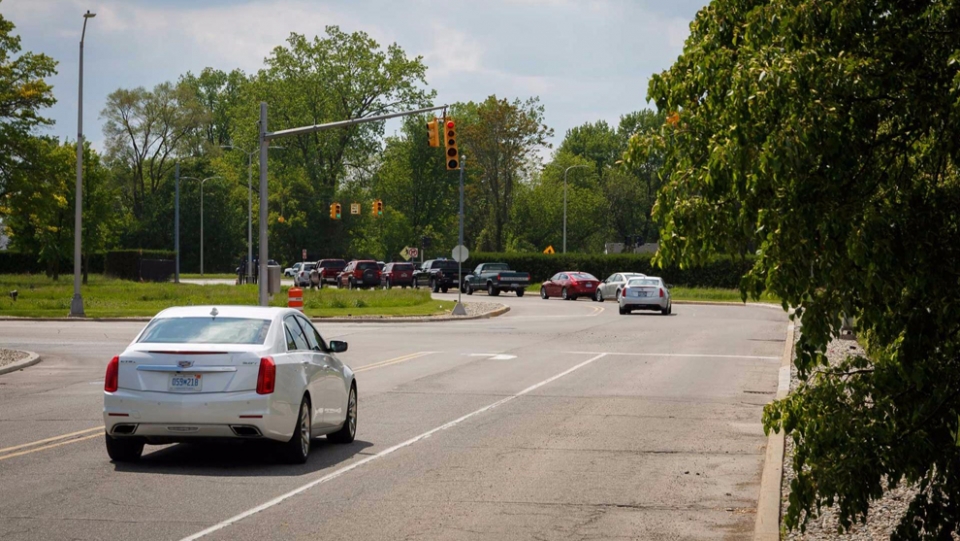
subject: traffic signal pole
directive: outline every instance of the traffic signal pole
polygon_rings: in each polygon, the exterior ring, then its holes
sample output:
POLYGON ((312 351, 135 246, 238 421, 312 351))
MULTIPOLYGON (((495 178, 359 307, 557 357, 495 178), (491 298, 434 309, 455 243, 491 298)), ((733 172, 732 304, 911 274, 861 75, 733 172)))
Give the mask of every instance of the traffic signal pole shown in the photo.
POLYGON ((260 113, 259 139, 260 149, 260 180, 259 269, 260 274, 258 282, 259 300, 260 306, 267 306, 269 301, 267 271, 268 252, 267 229, 267 205, 268 197, 267 176, 268 172, 267 151, 270 141, 280 138, 308 134, 365 123, 381 121, 389 119, 426 113, 448 108, 448 105, 437 106, 402 112, 346 120, 322 124, 294 128, 272 132, 267 132, 267 102, 260 102, 260 113))

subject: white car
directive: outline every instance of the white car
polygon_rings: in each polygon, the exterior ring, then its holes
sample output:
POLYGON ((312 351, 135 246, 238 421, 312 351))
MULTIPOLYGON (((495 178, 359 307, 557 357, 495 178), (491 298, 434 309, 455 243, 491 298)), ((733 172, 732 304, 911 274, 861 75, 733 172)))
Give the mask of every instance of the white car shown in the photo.
POLYGON ((103 412, 107 452, 114 461, 135 461, 141 456, 144 445, 222 439, 274 440, 281 458, 290 463, 305 463, 312 438, 322 435, 337 443, 351 443, 355 438, 357 423, 357 388, 353 371, 334 355, 348 350, 345 341, 326 342, 302 313, 286 308, 239 306, 193 306, 172 308, 159 312, 121 354, 110 361, 105 375, 103 412))
POLYGON ((294 283, 296 287, 309 287, 311 283, 310 275, 316 266, 316 262, 308 262, 302 264, 298 272, 294 274, 294 283))
POLYGON ((635 278, 642 278, 646 275, 639 273, 622 272, 613 274, 601 283, 597 288, 594 295, 594 300, 600 302, 609 299, 618 301, 622 290, 628 280, 635 278))
POLYGON ((303 264, 303 262, 298 262, 289 267, 284 270, 284 275, 288 277, 292 277, 298 274, 300 268, 303 264))
POLYGON ((669 290, 660 277, 648 277, 634 278, 628 280, 618 299, 619 307, 619 313, 623 315, 631 313, 634 309, 653 310, 659 311, 664 315, 672 314, 672 303, 669 290))

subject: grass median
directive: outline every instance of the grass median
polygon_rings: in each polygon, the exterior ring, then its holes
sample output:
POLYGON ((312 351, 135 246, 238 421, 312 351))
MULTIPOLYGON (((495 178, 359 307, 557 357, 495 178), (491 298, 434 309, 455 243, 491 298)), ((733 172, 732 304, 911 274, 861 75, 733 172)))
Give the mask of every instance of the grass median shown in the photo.
MULTIPOLYGON (((694 301, 715 302, 742 303, 741 295, 738 289, 706 288, 700 288, 682 287, 678 286, 670 289, 671 298, 675 301, 694 301)), ((779 304, 780 300, 776 297, 768 293, 764 293, 759 301, 760 302, 779 304)), ((526 292, 539 294, 542 283, 534 283, 527 287, 526 292)))
MULTIPOLYGON (((171 283, 141 283, 114 279, 98 275, 90 275, 88 285, 81 288, 86 316, 101 318, 124 317, 151 317, 167 307, 197 305, 257 305, 257 286, 175 284, 171 283)), ((431 298, 429 291, 405 289, 351 291, 326 288, 320 290, 304 290, 304 308, 307 315, 315 317, 433 316, 450 313, 455 303, 448 301, 438 301, 431 298)), ((73 290, 71 276, 62 276, 58 282, 41 275, 0 275, 0 316, 37 317, 68 317, 73 290), (8 294, 15 289, 18 293, 16 302, 8 294)), ((270 304, 274 306, 287 306, 287 287, 282 292, 274 297, 270 304)))

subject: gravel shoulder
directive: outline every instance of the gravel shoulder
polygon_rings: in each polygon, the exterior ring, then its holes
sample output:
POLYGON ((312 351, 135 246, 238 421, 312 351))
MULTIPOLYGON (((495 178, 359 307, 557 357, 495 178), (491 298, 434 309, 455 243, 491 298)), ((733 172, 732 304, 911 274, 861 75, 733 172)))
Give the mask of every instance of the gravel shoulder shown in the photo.
MULTIPOLYGON (((847 541, 859 541, 888 540, 917 492, 916 487, 902 485, 891 491, 887 491, 882 498, 871 503, 866 524, 857 524, 847 533, 838 533, 838 505, 822 509, 819 516, 808 521, 805 533, 794 531, 782 535, 782 539, 788 540, 847 541)), ((788 436, 785 441, 785 452, 783 470, 781 506, 781 517, 785 514, 789 504, 790 484, 796 476, 792 463, 793 447, 792 439, 788 436)), ((836 365, 849 355, 863 355, 864 351, 855 340, 846 340, 836 339, 827 346, 827 357, 832 365, 836 365)), ((791 391, 797 387, 799 383, 796 367, 791 365, 791 391)), ((798 332, 795 339, 799 339, 798 332)))
POLYGON ((25 359, 29 356, 29 353, 23 351, 7 349, 0 349, 0 368, 7 366, 25 359))

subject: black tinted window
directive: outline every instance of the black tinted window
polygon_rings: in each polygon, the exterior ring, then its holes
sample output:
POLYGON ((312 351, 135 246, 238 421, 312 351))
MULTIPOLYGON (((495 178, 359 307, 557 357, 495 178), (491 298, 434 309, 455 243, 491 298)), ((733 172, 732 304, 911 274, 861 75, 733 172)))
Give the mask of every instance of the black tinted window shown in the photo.
POLYGON ((413 265, 408 263, 399 263, 395 264, 392 264, 392 270, 397 271, 409 271, 413 270, 413 265))
POLYGON ((434 261, 431 268, 446 270, 456 270, 459 268, 459 264, 455 261, 451 260, 444 260, 442 261, 434 261))
POLYGON ((379 270, 379 265, 374 262, 362 262, 356 266, 361 270, 379 270))

